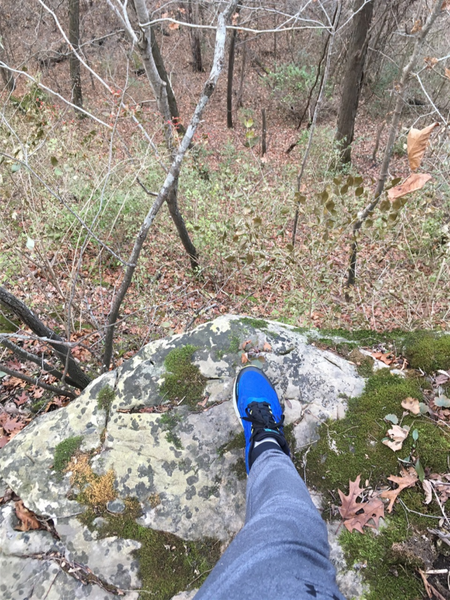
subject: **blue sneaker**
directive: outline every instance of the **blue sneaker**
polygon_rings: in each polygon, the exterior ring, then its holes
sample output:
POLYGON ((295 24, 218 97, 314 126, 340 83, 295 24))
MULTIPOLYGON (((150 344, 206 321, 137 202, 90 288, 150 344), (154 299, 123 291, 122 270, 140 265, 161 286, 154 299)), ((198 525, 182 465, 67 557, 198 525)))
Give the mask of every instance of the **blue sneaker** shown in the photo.
POLYGON ((290 455, 289 449, 283 431, 284 414, 275 390, 267 376, 258 368, 251 366, 247 366, 240 371, 235 381, 233 397, 233 404, 237 415, 243 425, 246 443, 245 459, 247 474, 256 458, 266 449, 279 447, 285 454, 290 455), (270 441, 264 444, 257 444, 255 449, 255 442, 260 442, 268 437, 276 442, 270 441))

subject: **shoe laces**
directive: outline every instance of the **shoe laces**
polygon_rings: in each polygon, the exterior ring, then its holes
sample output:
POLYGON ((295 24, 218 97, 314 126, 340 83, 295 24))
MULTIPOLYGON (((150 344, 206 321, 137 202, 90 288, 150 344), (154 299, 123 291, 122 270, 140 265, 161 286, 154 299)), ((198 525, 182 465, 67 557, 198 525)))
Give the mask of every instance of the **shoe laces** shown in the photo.
POLYGON ((282 415, 279 421, 276 421, 273 415, 270 404, 266 402, 258 402, 254 401, 246 407, 246 412, 247 416, 242 419, 252 423, 252 433, 256 433, 259 429, 272 430, 278 433, 284 422, 284 415, 282 415))

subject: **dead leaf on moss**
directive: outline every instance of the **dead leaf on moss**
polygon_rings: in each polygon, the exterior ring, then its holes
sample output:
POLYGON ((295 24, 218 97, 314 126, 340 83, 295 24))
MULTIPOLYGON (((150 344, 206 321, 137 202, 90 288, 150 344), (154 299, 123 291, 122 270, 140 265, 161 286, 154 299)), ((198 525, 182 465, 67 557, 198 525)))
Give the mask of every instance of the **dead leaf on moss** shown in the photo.
POLYGON ((430 474, 429 478, 434 488, 438 494, 440 499, 443 504, 450 498, 450 473, 446 474, 430 474))
POLYGON ((402 401, 401 406, 412 413, 412 414, 416 415, 420 414, 420 404, 418 400, 414 398, 410 397, 408 397, 402 401))
POLYGON ((428 145, 429 139, 432 132, 440 124, 436 122, 425 128, 420 130, 413 128, 409 131, 407 138, 407 151, 410 167, 412 171, 416 171, 419 167, 422 161, 426 149, 428 145))
POLYGON ((382 443, 391 448, 395 452, 400 450, 404 441, 407 437, 409 433, 410 429, 408 426, 402 427, 398 425, 393 425, 393 427, 388 430, 387 434, 390 439, 386 438, 382 440, 382 443))
POLYGON ((402 468, 402 477, 394 476, 389 476, 388 479, 398 485, 397 489, 386 490, 381 493, 381 497, 389 500, 389 504, 387 509, 389 513, 391 513, 395 501, 402 490, 406 488, 413 487, 418 480, 418 476, 417 473, 413 467, 412 467, 407 470, 402 468))
POLYGON ((368 526, 378 528, 379 524, 379 519, 384 516, 384 506, 382 501, 378 498, 372 498, 367 502, 356 502, 357 498, 364 492, 364 488, 359 488, 360 478, 360 474, 354 482, 349 481, 349 493, 346 497, 340 489, 338 492, 341 499, 342 505, 339 510, 344 522, 344 526, 351 532, 355 529, 364 534, 363 527, 368 526), (374 525, 369 522, 373 519, 374 525))
POLYGON ((428 174, 412 174, 401 184, 392 188, 388 189, 388 196, 390 200, 394 200, 408 194, 421 189, 432 177, 428 174))
POLYGON ((15 527, 16 530, 25 532, 26 531, 40 529, 40 524, 36 517, 34 513, 25 507, 22 500, 18 500, 15 504, 16 515, 21 522, 19 526, 15 527))
POLYGON ((427 480, 422 481, 422 486, 425 493, 425 497, 424 504, 427 505, 432 501, 433 493, 433 487, 431 482, 427 480))

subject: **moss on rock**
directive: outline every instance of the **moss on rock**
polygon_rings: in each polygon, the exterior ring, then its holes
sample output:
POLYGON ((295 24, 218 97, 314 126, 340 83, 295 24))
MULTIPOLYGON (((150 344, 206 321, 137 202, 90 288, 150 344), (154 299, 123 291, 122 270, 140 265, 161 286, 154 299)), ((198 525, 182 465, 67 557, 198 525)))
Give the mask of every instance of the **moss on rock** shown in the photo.
POLYGON ((405 354, 412 368, 421 369, 427 373, 431 373, 440 369, 445 370, 450 369, 450 335, 441 335, 430 332, 418 332, 408 336, 405 341, 405 354))
MULTIPOLYGON (((100 515, 107 521, 99 530, 99 537, 117 536, 124 539, 132 539, 141 543, 141 549, 134 551, 139 563, 139 575, 142 581, 142 590, 152 597, 162 600, 169 600, 177 593, 187 589, 193 584, 197 587, 201 585, 209 572, 220 557, 220 541, 212 539, 206 539, 198 542, 186 541, 173 534, 162 531, 156 531, 139 525, 136 520, 142 513, 139 502, 135 499, 129 498, 125 500, 126 511, 118 516, 105 512, 100 515)), ((84 523, 92 528, 93 522, 98 513, 91 510, 81 516, 84 523)))
POLYGON ((115 392, 109 385, 105 385, 100 391, 98 395, 97 402, 98 409, 102 409, 108 412, 113 401, 115 397, 115 392))
POLYGON ((74 455, 80 447, 83 440, 83 436, 78 436, 74 437, 68 438, 58 444, 55 449, 53 468, 56 472, 62 473, 66 468, 74 455))
POLYGON ((170 400, 178 402, 183 400, 194 408, 202 398, 207 380, 201 373, 198 367, 191 362, 192 356, 197 348, 191 345, 187 345, 181 348, 177 348, 169 352, 164 363, 167 371, 160 389, 161 393, 170 400))

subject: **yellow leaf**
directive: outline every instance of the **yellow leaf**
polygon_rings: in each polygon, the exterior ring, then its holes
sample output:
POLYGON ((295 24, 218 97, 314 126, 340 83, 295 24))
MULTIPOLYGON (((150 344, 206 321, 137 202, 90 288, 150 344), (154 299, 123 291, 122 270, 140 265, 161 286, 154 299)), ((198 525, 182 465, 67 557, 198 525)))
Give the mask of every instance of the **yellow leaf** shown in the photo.
POLYGON ((412 414, 416 415, 420 414, 420 409, 419 402, 416 398, 408 397, 402 401, 401 406, 412 413, 412 414))
POLYGON ((400 185, 394 187, 388 190, 388 196, 390 200, 394 200, 412 192, 419 190, 432 178, 430 174, 412 174, 400 185))
POLYGON ((433 123, 433 124, 421 130, 412 128, 408 134, 407 139, 407 150, 409 162, 412 172, 418 169, 420 165, 428 143, 431 133, 435 127, 439 126, 439 123, 433 123))

